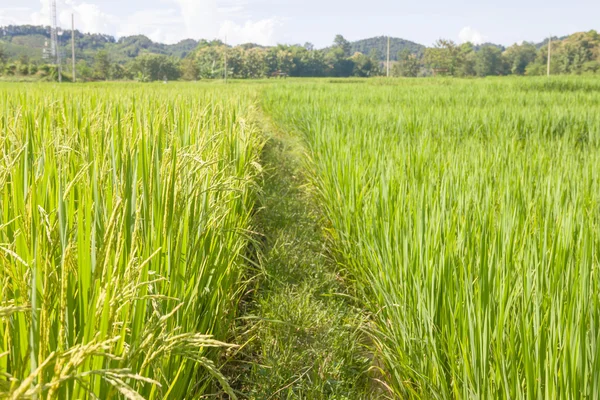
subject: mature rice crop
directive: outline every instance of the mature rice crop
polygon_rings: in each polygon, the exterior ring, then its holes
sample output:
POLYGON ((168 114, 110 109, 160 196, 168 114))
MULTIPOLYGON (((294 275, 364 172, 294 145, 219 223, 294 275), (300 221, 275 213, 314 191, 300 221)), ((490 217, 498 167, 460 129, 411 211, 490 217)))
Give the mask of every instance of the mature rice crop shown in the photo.
POLYGON ((309 150, 313 176, 329 221, 331 236, 341 263, 350 272, 362 294, 365 307, 371 311, 373 347, 390 393, 401 398, 596 398, 600 396, 600 101, 600 84, 597 80, 557 78, 550 80, 509 79, 472 81, 444 80, 375 81, 374 85, 300 83, 266 89, 264 107, 282 126, 304 133, 309 150))
POLYGON ((262 140, 252 122, 252 99, 244 90, 207 87, 115 85, 62 87, 2 85, 0 95, 0 397, 168 399, 198 398, 214 386, 232 392, 216 367, 214 347, 223 348, 229 324, 241 290, 240 277, 253 203, 262 140))

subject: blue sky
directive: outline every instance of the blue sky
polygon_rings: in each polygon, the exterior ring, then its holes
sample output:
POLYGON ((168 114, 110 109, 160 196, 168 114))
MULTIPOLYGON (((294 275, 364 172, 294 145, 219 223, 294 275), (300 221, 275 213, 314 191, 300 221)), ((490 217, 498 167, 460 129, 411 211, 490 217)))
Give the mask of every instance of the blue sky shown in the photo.
MULTIPOLYGON (((219 38, 233 44, 252 42, 264 44, 313 42, 318 48, 329 45, 338 32, 351 40, 383 35, 390 35, 429 45, 441 37, 461 42, 467 41, 480 42, 488 41, 508 45, 522 41, 541 41, 551 33, 556 36, 592 29, 600 30, 600 0, 507 0, 499 1, 475 0, 455 1, 431 0, 427 2, 382 0, 176 0, 58 0, 59 25, 70 26, 70 14, 75 13, 77 28, 87 32, 106 33, 117 36, 144 34, 156 41, 171 43, 187 38, 219 38)), ((49 24, 49 0, 0 0, 0 25, 15 24, 49 24)))

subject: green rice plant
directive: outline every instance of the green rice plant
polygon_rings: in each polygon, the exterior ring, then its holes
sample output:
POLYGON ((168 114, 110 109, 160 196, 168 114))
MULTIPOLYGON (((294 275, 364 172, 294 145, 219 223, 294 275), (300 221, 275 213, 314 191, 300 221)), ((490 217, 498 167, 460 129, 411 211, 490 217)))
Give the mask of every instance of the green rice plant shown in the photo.
POLYGON ((253 100, 249 91, 204 86, 114 85, 69 86, 0 85, 0 398, 92 398, 165 399, 198 398, 219 388, 236 397, 217 367, 218 355, 231 346, 224 342, 243 287, 240 283, 256 186, 262 140, 252 121, 253 100))
POLYGON ((345 267, 364 297, 360 299, 371 314, 372 348, 385 385, 393 398, 528 398, 600 398, 600 101, 598 80, 577 78, 535 79, 512 78, 474 81, 427 79, 329 85, 317 82, 288 84, 284 87, 269 86, 265 91, 264 107, 281 126, 301 132, 309 148, 307 161, 328 219, 330 236, 340 264, 345 267))

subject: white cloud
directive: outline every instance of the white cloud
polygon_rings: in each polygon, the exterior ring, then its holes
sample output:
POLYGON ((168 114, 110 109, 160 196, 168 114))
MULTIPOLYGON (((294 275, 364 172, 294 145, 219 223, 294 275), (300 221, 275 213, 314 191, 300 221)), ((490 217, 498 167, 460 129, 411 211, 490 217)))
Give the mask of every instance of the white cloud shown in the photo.
POLYGON ((0 9, 0 26, 12 25, 25 24, 29 22, 28 18, 31 14, 32 10, 26 7, 13 7, 11 8, 6 8, 0 9))
MULTIPOLYGON (((162 7, 142 9, 132 14, 118 17, 103 11, 101 3, 90 0, 57 0, 58 24, 65 29, 71 29, 71 14, 75 14, 75 24, 78 31, 93 33, 103 33, 119 37, 139 34, 148 36, 152 40, 165 43, 175 43, 186 38, 199 39, 220 39, 232 44, 252 42, 264 45, 275 44, 275 35, 277 28, 281 26, 283 19, 276 17, 254 20, 247 12, 248 5, 246 0, 162 0, 162 7)), ((17 24, 51 25, 51 0, 39 0, 40 6, 38 10, 16 8, 0 10, 0 25, 17 24)))
POLYGON ((254 21, 244 12, 246 3, 242 1, 202 0, 170 0, 179 6, 185 31, 182 37, 211 39, 218 38, 232 44, 252 42, 264 45, 274 44, 274 37, 276 28, 281 25, 281 20, 275 17, 254 21))
POLYGON ((458 36, 461 43, 471 42, 476 45, 481 44, 485 42, 487 38, 478 31, 469 26, 465 26, 460 31, 458 36))
POLYGON ((113 28, 112 21, 114 21, 115 17, 103 12, 96 4, 82 3, 76 4, 72 1, 68 1, 67 3, 71 3, 72 10, 64 10, 60 12, 59 21, 62 26, 69 26, 71 21, 71 14, 73 13, 75 17, 76 23, 79 27, 79 29, 85 32, 96 33, 112 33, 113 28))
POLYGON ((272 45, 276 44, 275 37, 275 29, 282 24, 279 18, 271 18, 254 22, 250 20, 241 25, 229 20, 224 22, 221 27, 219 36, 227 38, 227 42, 236 44, 245 43, 257 43, 263 45, 272 45))
MULTIPOLYGON (((117 18, 102 11, 98 5, 85 2, 70 0, 57 0, 57 21, 58 25, 69 30, 71 26, 71 15, 74 14, 76 27, 81 32, 115 34, 115 27, 114 22, 117 18)), ((40 10, 31 14, 31 24, 47 26, 51 24, 51 13, 50 6, 51 0, 40 0, 40 10)))
POLYGON ((173 9, 161 10, 152 9, 138 11, 126 18, 118 27, 116 34, 117 37, 136 35, 142 34, 157 42, 168 43, 173 43, 182 39, 181 34, 181 29, 177 28, 181 26, 181 20, 179 16, 178 10, 173 9))

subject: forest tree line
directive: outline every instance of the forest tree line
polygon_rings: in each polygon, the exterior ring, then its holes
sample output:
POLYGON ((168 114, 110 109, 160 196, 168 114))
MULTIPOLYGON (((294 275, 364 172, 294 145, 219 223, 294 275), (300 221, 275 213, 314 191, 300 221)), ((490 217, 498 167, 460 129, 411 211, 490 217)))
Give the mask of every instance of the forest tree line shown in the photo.
MULTIPOLYGON (((93 53, 93 58, 79 60, 76 64, 76 77, 83 81, 122 80, 154 81, 159 80, 184 80, 221 79, 226 75, 233 79, 264 78, 273 76, 308 77, 369 77, 386 75, 387 66, 379 48, 372 47, 368 54, 354 50, 352 44, 340 35, 336 35, 332 46, 325 49, 315 49, 312 44, 266 47, 250 44, 231 47, 220 41, 200 41, 194 50, 187 52, 183 57, 147 52, 131 46, 139 42, 125 43, 135 56, 127 60, 114 60, 109 52, 101 48, 93 53)), ((393 61, 390 66, 391 75, 398 77, 416 77, 436 75, 462 77, 510 75, 541 75, 546 73, 548 50, 547 42, 539 44, 528 43, 516 44, 507 48, 490 44, 477 46, 470 43, 458 44, 450 40, 440 39, 430 48, 406 47, 392 57, 393 61)), ((551 43, 552 58, 550 68, 552 74, 591 74, 600 73, 600 35, 595 31, 574 34, 551 43)), ((57 79, 57 66, 22 55, 17 59, 11 59, 0 44, 0 74, 7 76, 28 76, 51 80, 57 79)), ((65 57, 62 69, 66 81, 72 76, 70 59, 65 57)))

